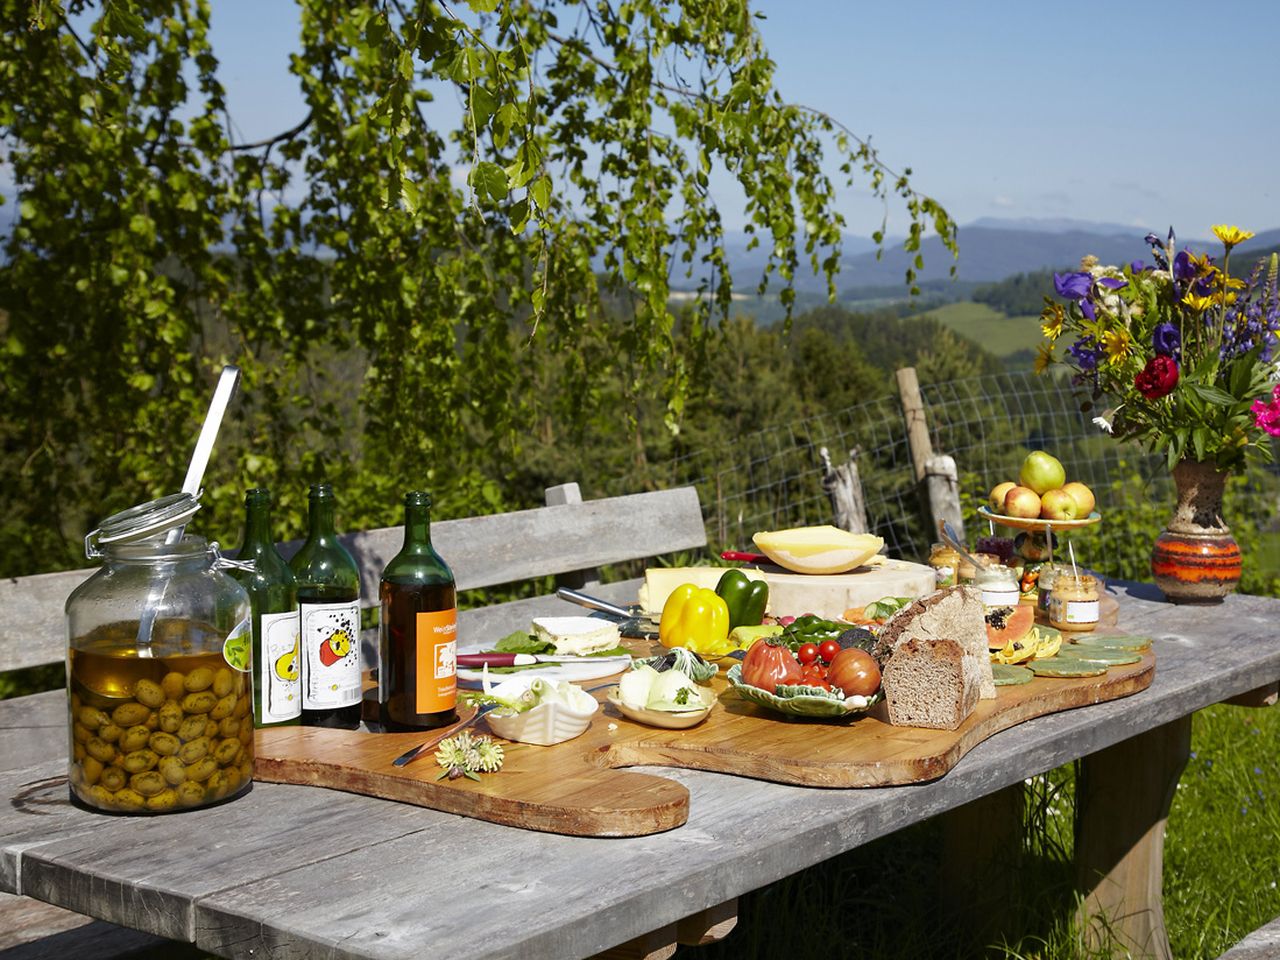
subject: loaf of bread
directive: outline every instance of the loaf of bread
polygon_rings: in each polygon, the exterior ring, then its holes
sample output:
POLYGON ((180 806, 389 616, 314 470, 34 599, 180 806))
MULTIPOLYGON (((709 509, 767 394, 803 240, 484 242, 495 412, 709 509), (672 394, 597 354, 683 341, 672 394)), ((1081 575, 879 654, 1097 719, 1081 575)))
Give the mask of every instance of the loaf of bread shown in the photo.
POLYGON ((996 696, 989 655, 983 607, 978 589, 967 586, 955 586, 937 591, 906 606, 888 621, 880 634, 873 654, 883 667, 889 663, 898 647, 912 639, 948 639, 957 642, 964 652, 964 670, 984 700, 996 696))
POLYGON ((955 640, 912 638, 898 645, 886 665, 882 679, 890 724, 895 725, 954 730, 974 711, 979 698, 979 687, 966 667, 967 652, 955 640))

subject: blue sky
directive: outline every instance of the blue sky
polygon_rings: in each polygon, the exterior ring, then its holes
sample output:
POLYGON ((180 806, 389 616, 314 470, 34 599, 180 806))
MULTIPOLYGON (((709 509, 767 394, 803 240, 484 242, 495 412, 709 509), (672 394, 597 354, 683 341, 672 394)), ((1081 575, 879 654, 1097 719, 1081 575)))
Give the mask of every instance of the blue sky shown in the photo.
MULTIPOLYGON (((859 133, 868 134, 890 167, 912 167, 917 188, 938 198, 962 224, 980 217, 1072 217, 1159 228, 1174 224, 1183 235, 1206 236, 1210 223, 1227 222, 1259 230, 1280 227, 1280 197, 1275 180, 1280 138, 1275 112, 1280 73, 1274 47, 1280 35, 1280 1, 1071 3, 917 0, 911 4, 847 0, 757 0, 763 35, 777 66, 777 84, 787 99, 823 109, 859 133)), ((214 50, 222 61, 232 118, 248 140, 291 126, 303 113, 296 86, 287 73, 287 56, 296 41, 297 6, 287 0, 219 0, 214 5, 214 50)), ((878 226, 883 208, 856 190, 839 199, 851 232, 865 235, 878 226)), ((714 182, 729 226, 742 222, 733 185, 724 177, 714 182)), ((891 211, 891 230, 904 220, 891 211)))

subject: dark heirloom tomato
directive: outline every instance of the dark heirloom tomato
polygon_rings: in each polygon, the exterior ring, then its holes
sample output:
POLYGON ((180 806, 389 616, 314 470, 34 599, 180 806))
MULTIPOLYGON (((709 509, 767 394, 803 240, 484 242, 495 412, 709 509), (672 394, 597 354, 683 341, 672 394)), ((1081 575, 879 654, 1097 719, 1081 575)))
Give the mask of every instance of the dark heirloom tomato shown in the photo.
POLYGON ((846 696, 872 696, 880 687, 881 677, 879 667, 875 659, 868 653, 857 648, 847 648, 839 653, 829 666, 827 679, 833 686, 841 689, 846 696))
POLYGON ((793 685, 802 681, 802 668, 785 642, 773 637, 764 637, 757 640, 748 650, 743 661, 741 676, 743 682, 774 694, 779 683, 793 685))

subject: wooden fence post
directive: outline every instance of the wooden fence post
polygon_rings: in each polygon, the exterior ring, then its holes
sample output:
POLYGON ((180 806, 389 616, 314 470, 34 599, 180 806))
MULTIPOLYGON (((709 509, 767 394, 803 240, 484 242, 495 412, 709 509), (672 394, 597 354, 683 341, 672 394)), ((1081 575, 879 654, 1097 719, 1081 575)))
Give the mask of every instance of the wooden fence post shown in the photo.
POLYGON ((927 423, 924 404, 915 368, 908 367, 897 370, 896 376, 915 479, 933 530, 937 530, 944 521, 950 523, 963 540, 964 534, 958 487, 958 470, 953 458, 946 455, 934 455, 927 423))
POLYGON ((837 467, 832 464, 828 449, 822 446, 819 451, 823 472, 822 485, 832 505, 834 526, 852 533, 868 533, 868 526, 865 507, 865 499, 857 463, 862 448, 856 447, 850 451, 848 461, 837 467))

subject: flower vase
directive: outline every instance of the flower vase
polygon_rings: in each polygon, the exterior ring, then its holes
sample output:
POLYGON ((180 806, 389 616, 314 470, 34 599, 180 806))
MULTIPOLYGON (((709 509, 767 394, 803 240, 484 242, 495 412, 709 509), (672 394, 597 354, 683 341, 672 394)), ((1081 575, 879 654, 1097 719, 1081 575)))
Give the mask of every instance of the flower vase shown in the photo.
POLYGON ((1242 574, 1242 556, 1238 545, 1221 515, 1223 493, 1228 474, 1212 464, 1185 459, 1174 468, 1173 473, 1178 499, 1174 515, 1153 545, 1151 569, 1156 584, 1170 601, 1177 603, 1216 603, 1235 590, 1242 574))

